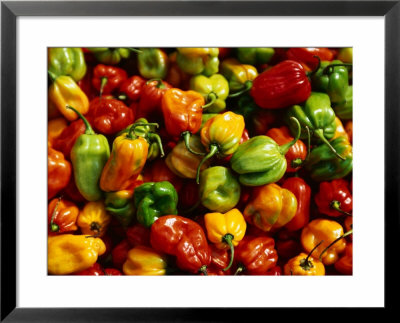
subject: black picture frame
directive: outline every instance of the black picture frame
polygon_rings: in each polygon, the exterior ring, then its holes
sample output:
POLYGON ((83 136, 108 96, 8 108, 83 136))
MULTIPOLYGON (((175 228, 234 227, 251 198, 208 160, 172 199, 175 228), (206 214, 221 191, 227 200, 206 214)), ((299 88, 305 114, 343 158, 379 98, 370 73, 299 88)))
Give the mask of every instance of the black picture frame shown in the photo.
MULTIPOLYGON (((398 273, 393 272, 397 268, 394 259, 399 254, 398 241, 400 224, 399 217, 399 154, 400 86, 400 5, 398 1, 99 1, 2 1, 1 6, 1 321, 8 322, 145 322, 228 321, 238 321, 242 314, 247 315, 252 310, 251 317, 266 315, 272 309, 242 308, 148 308, 16 308, 16 277, 16 166, 17 162, 16 149, 16 38, 16 19, 20 16, 383 16, 385 21, 385 202, 385 305, 383 309, 378 308, 378 315, 382 315, 382 311, 396 310, 393 293, 399 285, 398 273)), ((286 308, 273 309, 287 315, 301 317, 286 308)), ((327 308, 325 314, 334 313, 335 309, 327 308)), ((371 255, 371 265, 382 266, 373 262, 373 255, 371 255)), ((373 243, 373 232, 371 232, 371 243, 373 243)), ((231 297, 241 297, 236 294, 231 297)))

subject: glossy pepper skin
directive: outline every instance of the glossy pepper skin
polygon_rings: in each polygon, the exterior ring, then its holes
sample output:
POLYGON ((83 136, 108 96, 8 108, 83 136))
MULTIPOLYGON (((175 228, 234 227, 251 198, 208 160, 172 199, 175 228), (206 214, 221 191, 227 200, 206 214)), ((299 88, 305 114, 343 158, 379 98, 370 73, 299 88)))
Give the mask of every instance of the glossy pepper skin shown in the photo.
POLYGON ((206 76, 210 76, 218 72, 219 64, 218 53, 219 55, 219 48, 177 48, 177 54, 176 61, 180 69, 186 73, 194 75, 201 74, 206 76))
MULTIPOLYGON (((298 171, 304 163, 306 159, 307 155, 307 147, 302 140, 298 139, 294 145, 290 147, 285 156, 287 163, 287 167, 286 172, 291 173, 298 171)), ((290 142, 294 139, 291 135, 289 128, 285 126, 278 128, 272 128, 265 134, 274 140, 278 145, 282 145, 286 144, 290 142)))
POLYGON ((305 253, 302 252, 297 256, 290 259, 284 266, 284 275, 303 276, 321 276, 325 275, 325 267, 323 263, 316 258, 309 256, 305 253))
POLYGON ((180 191, 183 185, 183 180, 173 172, 170 169, 167 165, 165 159, 157 159, 148 166, 150 167, 146 167, 143 174, 143 178, 144 182, 154 182, 167 181, 171 183, 175 188, 177 192, 181 192, 180 191))
POLYGON ((90 102, 90 110, 87 116, 95 130, 103 134, 108 135, 116 134, 118 132, 124 129, 134 121, 134 114, 133 110, 126 106, 122 101, 116 99, 110 98, 98 97, 90 102))
POLYGON ((93 74, 92 83, 94 87, 100 94, 100 95, 111 94, 117 91, 121 85, 128 77, 127 73, 124 69, 114 66, 106 65, 102 64, 98 64, 93 70, 93 74))
POLYGON ((227 267, 224 268, 224 270, 228 270, 231 266, 233 262, 234 256, 234 247, 236 247, 245 235, 247 225, 245 220, 241 212, 237 209, 232 209, 224 214, 220 213, 209 213, 205 214, 204 219, 206 229, 208 238, 212 243, 216 244, 216 247, 220 249, 225 249, 229 248, 231 252, 231 258, 230 262, 227 267))
POLYGON ((315 181, 319 182, 324 181, 328 181, 345 177, 351 172, 353 163, 352 146, 345 137, 339 137, 330 142, 332 146, 345 160, 340 159, 331 151, 329 147, 323 144, 312 149, 307 162, 305 166, 311 177, 315 181))
POLYGON ((334 52, 328 48, 303 48, 298 47, 294 48, 287 49, 286 56, 288 59, 296 61, 305 65, 312 70, 318 67, 319 60, 328 62, 333 60, 334 56, 334 52), (319 56, 317 57, 314 56, 319 56))
POLYGON ((333 108, 337 117, 338 117, 342 120, 349 120, 353 118, 353 87, 351 84, 347 89, 344 98, 344 100, 338 103, 333 105, 333 108))
POLYGON ((90 237, 83 235, 62 234, 60 235, 52 236, 48 237, 48 273, 52 275, 66 275, 87 269, 95 263, 100 255, 104 254, 106 247, 103 241, 99 238, 90 237))
POLYGON ((62 75, 53 79, 53 81, 49 88, 48 93, 49 104, 55 105, 60 113, 69 121, 73 121, 79 118, 77 114, 73 111, 68 109, 67 106, 72 106, 76 108, 80 113, 85 114, 89 111, 89 101, 86 95, 80 88, 77 84, 70 76, 66 76, 62 75))
POLYGON ((79 136, 85 133, 86 129, 85 123, 80 118, 70 123, 61 133, 58 137, 53 140, 53 148, 63 153, 66 159, 70 159, 70 155, 72 148, 76 141, 79 136))
POLYGON ((206 169, 201 173, 199 189, 200 200, 203 206, 212 211, 219 212, 226 212, 234 208, 239 201, 241 190, 239 183, 233 174, 228 168, 221 166, 215 166, 206 169))
POLYGON ((328 74, 329 80, 327 88, 327 93, 330 98, 332 103, 339 103, 345 101, 347 92, 349 85, 349 78, 348 71, 347 67, 343 66, 333 66, 336 64, 344 64, 338 60, 333 60, 331 64, 326 67, 324 73, 328 74))
POLYGON ((177 214, 178 195, 173 185, 167 181, 160 182, 150 182, 144 183, 136 188, 134 191, 134 200, 137 211, 136 215, 138 222, 146 227, 150 227, 159 217, 166 215, 172 215, 177 214))
POLYGON ((48 146, 48 199, 52 198, 68 185, 71 176, 72 170, 70 161, 65 160, 64 155, 60 152, 48 146))
POLYGON ((254 66, 257 65, 264 64, 268 63, 271 59, 275 52, 276 51, 272 48, 260 48, 262 47, 254 48, 247 47, 243 48, 237 48, 236 53, 236 55, 239 61, 244 64, 249 64, 254 66))
POLYGON ((80 81, 84 77, 86 73, 87 68, 85 60, 84 54, 81 48, 60 48, 52 47, 48 49, 48 69, 56 76, 69 76, 76 82, 80 81))
POLYGON ((120 85, 119 90, 118 99, 122 100, 126 100, 129 103, 131 103, 139 100, 141 96, 143 87, 146 82, 146 80, 140 76, 138 75, 133 75, 127 79, 120 85))
POLYGON ((318 211, 323 214, 334 217, 338 217, 344 215, 351 215, 350 213, 352 210, 352 195, 349 189, 349 184, 346 180, 342 179, 337 179, 329 182, 327 181, 321 182, 319 186, 319 190, 315 196, 315 202, 318 208, 318 211))
POLYGON ((250 201, 246 206, 243 213, 247 222, 254 225, 265 232, 272 230, 273 231, 284 226, 294 218, 297 210, 297 200, 295 195, 290 191, 281 187, 276 184, 270 184, 259 187, 254 190, 252 199, 250 201))
POLYGON ((48 133, 47 137, 49 145, 53 147, 54 143, 54 142, 61 134, 68 125, 67 121, 64 117, 61 117, 50 120, 48 123, 48 133))
POLYGON ((59 234, 67 232, 72 232, 77 230, 78 226, 76 225, 76 221, 79 214, 79 208, 72 202, 64 199, 60 198, 55 198, 51 200, 48 206, 48 218, 49 234, 59 234))
POLYGON ((77 224, 81 230, 82 234, 95 236, 96 237, 103 237, 107 230, 112 218, 107 212, 105 208, 104 201, 87 202, 84 207, 79 214, 77 221, 77 224))
POLYGON ((345 137, 348 141, 349 139, 348 135, 344 127, 342 122, 341 121, 337 116, 335 119, 336 126, 336 130, 334 135, 332 139, 333 140, 341 136, 345 137))
MULTIPOLYGON (((324 241, 314 250, 313 255, 319 258, 326 247, 335 240, 339 238, 343 235, 343 227, 336 221, 319 218, 312 221, 305 227, 303 229, 301 233, 301 242, 304 250, 309 253, 320 241, 324 241)), ((345 239, 340 239, 323 254, 321 259, 324 265, 333 265, 339 258, 339 254, 343 252, 346 246, 346 242, 345 239)))
POLYGON ((290 177, 285 180, 281 187, 290 191, 295 195, 297 202, 297 208, 296 212, 294 216, 284 227, 289 231, 296 231, 302 228, 309 222, 310 216, 311 190, 310 186, 306 182, 305 180, 299 177, 290 177))
POLYGON ((103 168, 107 161, 110 155, 110 150, 107 138, 103 135, 95 133, 87 120, 81 114, 80 117, 86 125, 85 133, 81 135, 77 138, 71 151, 71 160, 73 168, 75 182, 79 191, 86 200, 91 201, 95 201, 99 200, 103 197, 103 193, 100 188, 99 182, 103 168))
POLYGON ((258 71, 254 66, 240 63, 239 61, 234 58, 228 58, 223 60, 220 67, 220 73, 227 79, 229 86, 229 91, 233 94, 239 92, 245 91, 250 89, 252 85, 252 81, 258 76, 258 71))
POLYGON ((198 166, 196 178, 196 182, 199 183, 200 171, 203 164, 205 162, 215 155, 220 158, 226 157, 233 154, 238 148, 240 144, 239 143, 243 133, 245 125, 243 116, 234 113, 230 111, 217 115, 206 122, 201 130, 201 142, 208 152, 204 157, 198 166))
POLYGON ((239 272, 243 271, 244 274, 253 275, 264 275, 271 269, 277 265, 278 255, 275 249, 275 243, 273 238, 266 236, 255 237, 246 235, 236 248, 235 251, 235 259, 239 264, 239 272))
POLYGON ((124 263, 122 268, 124 275, 148 275, 152 276, 157 275, 165 275, 167 267, 167 261, 165 255, 149 247, 143 246, 137 246, 129 250, 126 261, 124 263))
POLYGON ((170 84, 164 81, 160 80, 149 80, 143 86, 136 117, 141 118, 143 117, 148 118, 152 116, 157 116, 162 115, 161 105, 162 99, 164 95, 167 90, 173 88, 170 84))
POLYGON ((118 219, 119 222, 125 227, 131 224, 135 216, 136 212, 133 199, 133 189, 129 188, 129 189, 112 192, 106 192, 104 201, 106 210, 109 214, 118 219))
POLYGON ((194 76, 190 79, 190 83, 189 88, 194 91, 200 93, 203 97, 206 103, 203 107, 206 112, 213 113, 218 113, 225 110, 226 106, 225 100, 227 99, 229 92, 229 86, 228 82, 223 75, 219 74, 214 74, 213 76, 207 77, 203 75, 198 75, 194 76))
POLYGON ((294 104, 298 104, 307 100, 311 93, 311 85, 308 79, 305 71, 301 64, 297 62, 289 60, 285 60, 258 75, 254 80, 250 93, 257 105, 266 109, 278 109, 288 107, 294 104))
POLYGON ((133 125, 131 131, 115 138, 113 145, 111 154, 102 171, 100 179, 100 188, 106 192, 118 191, 127 189, 136 179, 142 170, 146 162, 148 151, 148 143, 144 138, 133 134, 134 127, 133 125))
POLYGON ((234 171, 239 174, 239 181, 242 185, 249 186, 260 186, 278 181, 285 174, 287 167, 287 162, 285 156, 289 149, 296 143, 300 136, 300 127, 299 122, 295 119, 293 119, 297 125, 298 129, 296 137, 290 142, 280 146, 271 138, 267 136, 254 136, 247 141, 241 144, 233 155, 230 161, 231 166, 234 171))
POLYGON ((202 273, 206 274, 207 267, 211 262, 211 255, 210 250, 205 233, 200 225, 192 220, 178 215, 166 215, 156 220, 151 227, 150 238, 151 246, 155 249, 159 251, 176 257, 176 263, 179 268, 194 274, 202 273), (190 253, 186 252, 190 249, 190 253))
POLYGON ((129 48, 101 48, 91 47, 93 48, 89 48, 89 51, 94 54, 95 57, 97 61, 103 64, 111 65, 115 65, 119 63, 122 59, 126 59, 130 57, 131 51, 129 48))
POLYGON ((164 51, 160 49, 156 48, 140 48, 141 53, 138 54, 138 69, 141 76, 147 79, 163 79, 167 76, 168 68, 168 57, 164 51))
POLYGON ((346 246, 344 254, 334 265, 335 269, 342 274, 347 275, 352 275, 353 271, 353 245, 354 244, 350 243, 346 245, 346 246))

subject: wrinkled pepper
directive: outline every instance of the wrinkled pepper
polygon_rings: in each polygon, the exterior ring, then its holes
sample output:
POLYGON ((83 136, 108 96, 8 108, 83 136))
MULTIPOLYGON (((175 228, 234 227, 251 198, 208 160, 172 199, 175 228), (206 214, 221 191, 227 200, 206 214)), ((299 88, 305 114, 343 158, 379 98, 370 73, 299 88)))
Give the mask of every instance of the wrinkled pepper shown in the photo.
POLYGON ((349 139, 348 135, 345 129, 344 128, 343 124, 340 119, 336 116, 335 118, 336 128, 335 133, 331 140, 333 140, 337 138, 342 136, 346 138, 347 139, 349 139))
POLYGON ((223 75, 219 74, 214 74, 213 76, 207 77, 203 75, 198 75, 191 77, 190 82, 189 89, 199 93, 204 97, 205 103, 203 106, 204 111, 211 113, 218 113, 226 109, 226 104, 225 100, 227 99, 229 92, 229 86, 228 82, 223 75))
POLYGON ((323 214, 334 217, 338 217, 343 215, 347 215, 351 216, 350 212, 352 211, 352 195, 349 189, 349 184, 347 180, 341 179, 337 179, 329 182, 327 181, 321 182, 319 185, 319 190, 315 196, 315 202, 318 208, 318 211, 323 214))
POLYGON ((73 202, 63 199, 61 197, 51 200, 48 206, 48 218, 49 234, 53 233, 57 234, 62 233, 75 231, 79 228, 76 223, 79 213, 79 209, 73 202))
POLYGON ((241 192, 240 185, 230 169, 222 166, 216 166, 205 169, 202 173, 201 172, 199 190, 200 200, 203 206, 212 211, 219 212, 226 212, 234 208, 239 201, 241 192))
POLYGON ((229 58, 222 61, 220 69, 220 73, 227 79, 229 86, 229 90, 232 94, 229 96, 233 97, 241 94, 248 91, 251 88, 253 81, 258 75, 257 69, 254 66, 246 64, 242 64, 237 60, 233 58, 229 58))
POLYGON ((156 48, 140 48, 141 53, 138 54, 138 69, 141 76, 147 79, 163 79, 167 76, 168 68, 168 57, 164 51, 160 49, 156 48))
POLYGON ((61 48, 50 47, 48 50, 48 70, 56 76, 69 76, 76 82, 80 81, 84 77, 86 73, 87 68, 85 60, 84 54, 81 48, 61 48))
POLYGON ((107 161, 110 155, 110 149, 107 139, 104 135, 95 133, 86 118, 71 106, 70 108, 77 112, 80 117, 83 121, 86 127, 85 133, 81 135, 77 138, 71 151, 71 160, 73 168, 75 182, 79 191, 86 200, 91 201, 95 201, 99 200, 103 197, 103 193, 100 188, 99 182, 103 168, 107 161))
POLYGON ((296 143, 300 136, 300 125, 296 118, 291 119, 297 124, 297 136, 290 142, 279 146, 273 139, 267 136, 254 136, 247 141, 241 144, 233 155, 230 161, 232 169, 239 174, 239 182, 246 186, 260 186, 278 181, 285 174, 287 167, 287 162, 285 156, 289 149, 296 143))
POLYGON ((127 190, 122 190, 114 192, 105 192, 105 198, 104 202, 105 204, 105 208, 108 213, 114 217, 125 227, 129 226, 132 222, 135 216, 136 212, 133 199, 133 189, 125 189, 127 190))
POLYGON ((208 238, 212 243, 216 244, 216 247, 220 249, 225 249, 229 248, 231 253, 230 261, 227 267, 222 270, 227 271, 232 265, 234 257, 234 247, 238 245, 245 235, 246 229, 246 222, 241 212, 237 209, 232 209, 224 214, 220 213, 209 213, 205 214, 204 219, 208 238))
POLYGON ((133 247, 141 245, 142 246, 146 246, 150 247, 150 230, 139 223, 136 223, 128 228, 127 227, 126 233, 126 237, 131 247, 132 246, 133 247))
POLYGON ((351 85, 347 88, 344 99, 343 101, 333 105, 333 108, 335 112, 336 116, 343 120, 349 120, 353 118, 353 86, 351 85))
POLYGON ((178 215, 167 215, 159 218, 151 225, 150 241, 153 248, 159 251, 176 257, 176 264, 181 270, 185 270, 194 274, 201 273, 207 275, 207 268, 211 262, 211 254, 205 233, 200 225, 191 219, 182 217, 178 215), (190 249, 190 253, 186 252, 190 249))
POLYGON ((60 152, 48 146, 48 183, 48 199, 51 199, 68 185, 71 175, 72 171, 71 167, 71 163, 65 159, 63 153, 60 152))
POLYGON ((134 198, 135 206, 137 210, 136 214, 138 222, 146 227, 150 227, 158 218, 167 215, 173 215, 177 214, 178 195, 173 185, 167 181, 160 182, 147 182, 135 188, 134 193, 134 198))
POLYGON ((293 60, 306 65, 309 69, 314 70, 318 67, 319 61, 332 61, 334 57, 334 52, 328 48, 306 48, 294 47, 296 48, 291 48, 286 51, 286 55, 287 59, 293 60))
POLYGON ((338 54, 337 59, 345 63, 352 63, 353 59, 353 49, 352 47, 348 47, 346 48, 342 48, 340 49, 338 54))
POLYGON ((146 82, 142 89, 142 93, 140 98, 136 117, 139 118, 145 117, 146 118, 150 117, 154 115, 157 116, 162 115, 161 104, 162 99, 164 95, 167 90, 172 88, 171 84, 161 80, 157 79, 155 80, 150 80, 146 82))
POLYGON ((61 134, 54 139, 53 144, 53 148, 63 153, 66 158, 70 160, 70 155, 72 148, 76 141, 79 136, 85 133, 86 128, 85 124, 81 118, 72 122, 63 130, 61 134))
POLYGON ((146 80, 142 78, 142 77, 138 75, 135 75, 130 77, 123 82, 120 85, 117 98, 124 101, 126 100, 129 104, 135 101, 139 101, 139 100, 141 96, 143 87, 146 82, 146 80))
POLYGON ((354 244, 351 243, 347 244, 345 249, 344 254, 334 265, 335 269, 342 274, 347 275, 352 275, 353 271, 353 245, 354 244))
POLYGON ((166 256, 159 252, 149 247, 143 246, 137 246, 129 250, 126 261, 124 263, 122 268, 124 275, 165 275, 167 271, 167 261, 166 256))
POLYGON ((93 70, 93 74, 92 83, 95 89, 99 92, 101 97, 104 94, 111 94, 117 91, 121 85, 128 77, 127 73, 124 69, 114 66, 106 65, 102 64, 98 64, 93 70))
POLYGON ((53 119, 48 122, 48 134, 47 138, 49 143, 51 147, 54 147, 54 143, 68 125, 67 121, 65 118, 61 117, 59 118, 53 119))
POLYGON ((148 165, 144 170, 143 174, 143 178, 144 182, 154 182, 167 181, 171 183, 175 188, 177 192, 181 192, 180 191, 183 185, 183 180, 177 175, 168 167, 165 159, 157 159, 148 165))
POLYGON ((84 207, 79 214, 77 220, 77 224, 83 234, 98 237, 103 237, 106 232, 108 228, 112 218, 107 212, 105 208, 104 201, 87 202, 84 207))
POLYGON ((255 48, 247 47, 243 47, 245 48, 237 48, 236 53, 237 58, 241 63, 253 65, 253 66, 258 65, 269 63, 275 52, 276 51, 272 48, 263 48, 259 47, 255 48))
POLYGON ((323 263, 316 258, 313 257, 309 254, 302 252, 297 256, 289 260, 284 266, 284 275, 303 276, 325 276, 325 267, 323 263))
POLYGON ((83 235, 62 234, 60 235, 52 236, 48 237, 48 273, 52 275, 66 275, 87 269, 93 265, 97 260, 99 256, 105 253, 106 247, 103 241, 99 238, 83 235))
POLYGON ((97 61, 103 64, 114 65, 118 64, 121 60, 122 59, 126 59, 130 57, 131 51, 129 48, 103 48, 91 47, 93 48, 88 48, 91 53, 93 53, 97 61))
POLYGON ((194 75, 201 74, 206 76, 210 76, 218 72, 219 66, 219 57, 218 59, 219 49, 217 48, 177 48, 177 54, 176 61, 180 69, 186 73, 194 75))
POLYGON ((247 222, 254 225, 265 232, 277 229, 284 226, 293 219, 296 213, 298 203, 295 195, 290 191, 281 187, 276 184, 268 184, 254 189, 253 196, 245 208, 243 213, 247 222))

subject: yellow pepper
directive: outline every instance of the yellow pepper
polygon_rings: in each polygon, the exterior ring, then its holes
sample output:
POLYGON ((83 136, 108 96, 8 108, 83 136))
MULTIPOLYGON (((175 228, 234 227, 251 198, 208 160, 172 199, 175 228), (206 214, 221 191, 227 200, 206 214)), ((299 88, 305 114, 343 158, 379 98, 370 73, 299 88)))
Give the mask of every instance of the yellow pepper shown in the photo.
POLYGON ((207 232, 208 238, 212 243, 215 243, 218 249, 225 249, 230 248, 231 252, 231 258, 230 262, 227 267, 223 269, 224 271, 229 269, 233 263, 234 255, 234 248, 243 238, 245 234, 247 225, 245 220, 241 212, 237 209, 233 209, 224 214, 220 213, 209 213, 205 214, 204 219, 207 232))
POLYGON ((344 251, 346 247, 346 243, 345 239, 340 239, 328 249, 325 250, 330 244, 343 235, 343 227, 337 222, 333 220, 323 219, 318 218, 308 223, 306 227, 304 227, 301 233, 301 243, 305 251, 309 252, 315 248, 313 253, 319 257, 322 255, 322 261, 324 265, 333 265, 339 258, 339 254, 344 251), (319 242, 324 241, 316 248, 315 247, 319 242))
POLYGON ((318 275, 322 276, 325 275, 325 267, 322 262, 315 258, 311 256, 301 252, 298 256, 292 258, 285 264, 283 269, 284 271, 284 275, 300 275, 305 276, 318 275))
POLYGON ((105 205, 103 200, 99 201, 91 202, 87 202, 83 209, 79 214, 77 221, 77 224, 81 230, 82 233, 86 235, 92 235, 98 237, 102 237, 105 233, 112 219, 111 215, 108 214, 105 208, 105 205))
POLYGON ((78 115, 72 110, 67 108, 67 106, 72 106, 82 114, 86 114, 89 110, 89 101, 86 95, 77 84, 71 77, 62 75, 53 79, 53 83, 50 85, 48 93, 49 102, 49 106, 53 105, 57 107, 58 110, 67 120, 72 121, 78 119, 78 115))
POLYGON ((240 63, 239 61, 234 58, 229 58, 224 60, 221 64, 221 74, 228 80, 229 84, 229 88, 230 92, 235 93, 240 92, 238 93, 243 93, 243 90, 248 90, 252 86, 252 82, 258 75, 257 69, 254 66, 240 63))
POLYGON ((54 141, 62 132, 68 125, 67 121, 65 118, 61 117, 60 118, 56 118, 49 121, 48 124, 48 141, 52 147, 54 141))
POLYGON ((127 258, 123 266, 122 270, 125 275, 165 275, 166 273, 167 264, 166 257, 162 253, 158 252, 151 248, 144 246, 136 246, 128 252, 127 258))
POLYGON ((341 121, 338 117, 335 117, 335 121, 336 127, 335 133, 331 140, 329 141, 331 141, 339 137, 345 137, 349 142, 349 137, 341 121))
POLYGON ((105 253, 106 247, 104 243, 101 239, 90 236, 83 235, 61 234, 63 235, 52 236, 48 237, 48 273, 55 275, 66 275, 87 269, 93 265, 97 260, 99 256, 105 253))
POLYGON ((279 185, 273 183, 254 188, 253 198, 246 206, 244 210, 244 214, 246 221, 253 224, 264 231, 274 230, 282 227, 288 223, 295 215, 297 211, 297 200, 295 195, 290 191, 279 186, 279 185))

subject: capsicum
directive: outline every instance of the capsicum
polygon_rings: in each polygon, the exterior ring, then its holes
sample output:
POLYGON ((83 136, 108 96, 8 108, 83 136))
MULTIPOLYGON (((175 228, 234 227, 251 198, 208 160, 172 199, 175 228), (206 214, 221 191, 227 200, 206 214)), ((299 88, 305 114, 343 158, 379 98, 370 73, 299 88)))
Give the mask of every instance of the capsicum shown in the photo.
POLYGON ((48 199, 52 198, 63 189, 68 185, 71 175, 72 171, 71 167, 71 163, 65 159, 64 154, 48 146, 48 199))
POLYGON ((140 48, 141 53, 138 54, 138 69, 141 76, 147 79, 152 79, 156 78, 159 79, 163 79, 166 77, 168 70, 168 58, 166 54, 163 50, 156 48, 140 48))
POLYGON ((87 235, 91 235, 97 237, 102 237, 106 232, 110 223, 112 218, 107 212, 105 208, 104 201, 87 202, 84 207, 79 214, 77 220, 77 224, 83 234, 87 235))
POLYGON ((220 72, 228 81, 229 87, 229 91, 232 93, 230 97, 238 96, 247 91, 252 87, 252 82, 258 75, 257 69, 254 66, 246 64, 242 64, 237 60, 233 58, 229 58, 222 61, 221 65, 220 72))
POLYGON ((284 266, 284 275, 303 276, 325 276, 325 267, 323 263, 316 258, 311 256, 309 253, 308 255, 303 252, 298 255, 290 259, 284 266))
POLYGON ((237 48, 236 53, 236 55, 238 59, 241 63, 253 65, 259 65, 269 63, 275 52, 276 51, 272 48, 263 48, 259 47, 255 48, 247 47, 243 47, 245 48, 237 48))
POLYGON ((129 104, 135 101, 139 101, 139 100, 141 96, 143 87, 146 82, 146 80, 142 78, 142 77, 138 75, 135 75, 130 77, 123 82, 121 84, 119 88, 118 99, 121 100, 125 101, 126 100, 129 104))
POLYGON ((165 255, 149 247, 143 246, 137 246, 129 250, 126 261, 124 263, 122 268, 124 275, 165 275, 167 267, 167 260, 165 255))
POLYGON ((96 56, 95 57, 97 61, 103 64, 114 65, 118 64, 121 60, 122 59, 128 59, 131 53, 131 49, 127 48, 102 48, 92 47, 87 49, 96 56))
POLYGON ((80 81, 85 75, 87 69, 84 54, 81 48, 63 48, 49 47, 48 50, 48 69, 56 76, 69 76, 76 82, 80 81))
POLYGON ((106 207, 105 208, 108 213, 118 219, 119 222, 125 227, 131 224, 134 218, 136 210, 134 205, 133 198, 133 189, 127 189, 114 192, 105 192, 105 198, 104 202, 106 207))
POLYGON ((347 89, 344 98, 344 100, 338 103, 333 105, 333 108, 335 112, 336 116, 343 120, 349 120, 353 118, 353 87, 351 84, 347 89))
POLYGON ((98 64, 93 70, 93 74, 92 83, 95 89, 99 92, 101 97, 104 94, 111 94, 117 91, 120 86, 128 77, 127 73, 124 69, 114 66, 106 65, 102 64, 98 64))
POLYGON ((210 76, 218 72, 219 64, 218 53, 219 55, 219 48, 177 48, 177 56, 176 60, 179 67, 185 72, 192 75, 201 74, 208 76, 210 76))
POLYGON ((79 214, 79 208, 72 202, 59 197, 51 200, 48 206, 48 217, 49 233, 59 234, 67 232, 72 232, 77 230, 78 226, 76 225, 76 221, 79 214))
POLYGON ((149 80, 143 85, 141 97, 140 98, 136 117, 139 118, 143 117, 148 118, 154 115, 154 116, 158 117, 160 114, 162 117, 161 102, 164 95, 167 90, 173 87, 168 83, 159 79, 154 80, 149 80))

